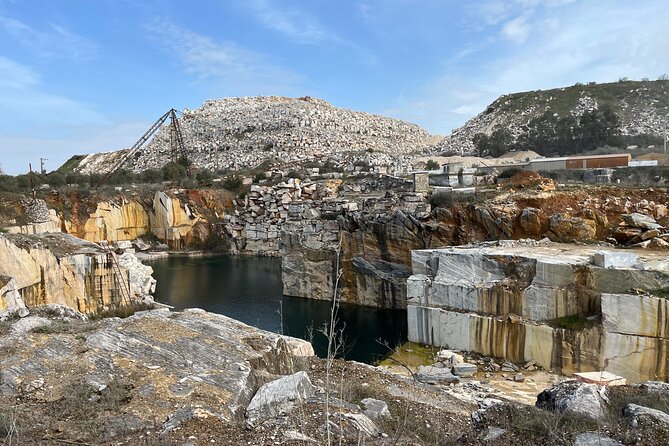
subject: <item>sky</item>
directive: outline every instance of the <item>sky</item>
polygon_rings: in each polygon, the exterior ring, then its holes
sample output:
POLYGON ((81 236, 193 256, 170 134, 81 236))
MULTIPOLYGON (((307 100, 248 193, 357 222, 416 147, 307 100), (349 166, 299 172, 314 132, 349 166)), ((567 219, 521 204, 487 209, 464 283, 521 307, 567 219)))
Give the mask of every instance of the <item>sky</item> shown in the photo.
POLYGON ((478 113, 501 94, 567 86, 580 82, 610 82, 622 77, 654 79, 669 71, 668 33, 669 9, 668 0, 228 0, 0 0, 0 168, 11 175, 27 171, 29 161, 35 166, 45 157, 47 170, 55 169, 72 155, 114 150, 130 146, 168 109, 198 108, 206 99, 255 95, 310 96, 324 99, 336 106, 395 117, 419 124, 432 133, 446 135, 478 113))

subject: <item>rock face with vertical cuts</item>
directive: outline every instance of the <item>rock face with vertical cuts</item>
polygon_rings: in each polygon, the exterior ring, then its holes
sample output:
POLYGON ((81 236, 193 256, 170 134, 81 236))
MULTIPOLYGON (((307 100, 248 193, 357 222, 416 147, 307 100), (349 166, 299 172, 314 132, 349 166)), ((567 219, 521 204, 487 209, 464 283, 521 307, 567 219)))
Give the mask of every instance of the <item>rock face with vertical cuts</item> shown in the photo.
POLYGON ((650 379, 669 380, 669 323, 667 299, 661 294, 669 285, 669 263, 660 252, 608 252, 589 247, 557 244, 549 242, 502 242, 495 244, 414 251, 412 256, 413 274, 407 281, 409 336, 410 341, 475 352, 519 362, 533 360, 544 368, 558 370, 565 374, 605 370, 622 376, 633 382, 650 379))

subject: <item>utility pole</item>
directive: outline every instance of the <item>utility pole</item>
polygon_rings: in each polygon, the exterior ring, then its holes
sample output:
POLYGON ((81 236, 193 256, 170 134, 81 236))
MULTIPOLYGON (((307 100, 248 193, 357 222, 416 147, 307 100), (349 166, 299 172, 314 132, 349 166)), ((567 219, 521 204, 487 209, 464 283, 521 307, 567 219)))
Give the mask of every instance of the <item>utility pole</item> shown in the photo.
POLYGON ((40 158, 40 170, 41 174, 46 174, 46 170, 44 161, 49 160, 45 158, 40 158))
POLYGON ((667 152, 667 118, 665 115, 664 120, 664 138, 661 139, 664 139, 664 153, 666 156, 667 152))
POLYGON ((33 203, 36 199, 36 195, 35 184, 34 174, 32 169, 32 165, 33 164, 29 163, 29 176, 32 192, 33 203))

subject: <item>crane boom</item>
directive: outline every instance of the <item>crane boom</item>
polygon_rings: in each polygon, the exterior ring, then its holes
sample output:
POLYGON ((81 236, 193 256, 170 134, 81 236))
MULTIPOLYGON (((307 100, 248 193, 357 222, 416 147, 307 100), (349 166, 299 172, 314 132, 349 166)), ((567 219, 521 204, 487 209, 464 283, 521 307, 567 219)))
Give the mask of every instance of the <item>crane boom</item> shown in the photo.
MULTIPOLYGON (((169 118, 171 118, 172 129, 175 133, 176 142, 172 137, 172 155, 174 163, 178 162, 179 152, 182 156, 186 156, 186 151, 181 130, 175 108, 172 108, 159 118, 128 150, 121 158, 116 161, 111 169, 106 173, 95 187, 96 189, 103 185, 127 163, 165 122, 169 118)), ((188 174, 190 175, 190 168, 187 167, 188 174)))

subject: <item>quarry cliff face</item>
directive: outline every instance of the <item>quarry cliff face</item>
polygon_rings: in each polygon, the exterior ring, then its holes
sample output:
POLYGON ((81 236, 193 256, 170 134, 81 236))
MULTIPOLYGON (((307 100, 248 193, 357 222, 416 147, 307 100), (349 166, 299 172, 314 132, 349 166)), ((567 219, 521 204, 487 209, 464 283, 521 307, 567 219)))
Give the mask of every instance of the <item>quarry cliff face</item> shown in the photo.
POLYGON ((119 269, 114 269, 112 255, 94 244, 60 232, 35 235, 0 235, 0 274, 3 291, 0 297, 0 310, 11 313, 20 312, 24 309, 50 304, 63 305, 85 314, 92 314, 107 310, 131 306, 147 297, 154 291, 156 281, 151 278, 151 268, 140 264, 131 254, 124 254, 119 269), (123 289, 130 291, 130 297, 124 294, 123 289), (120 282, 127 283, 125 288, 120 282))
MULTIPOLYGON (((67 232, 92 242, 130 240, 152 233, 173 249, 201 246, 213 234, 228 241, 230 253, 282 257, 283 294, 315 299, 332 299, 334 284, 340 268, 339 294, 345 302, 384 308, 406 308, 406 280, 411 274, 411 251, 487 240, 547 238, 557 242, 593 242, 598 241, 631 242, 660 247, 667 243, 667 234, 645 240, 651 231, 630 226, 622 217, 636 213, 656 219, 660 226, 669 227, 668 194, 661 190, 626 190, 610 187, 597 187, 586 191, 554 191, 503 189, 490 196, 469 198, 433 208, 425 194, 412 192, 405 180, 386 178, 364 180, 357 184, 345 184, 338 180, 314 182, 291 179, 274 185, 253 185, 245 196, 233 199, 222 192, 207 190, 155 191, 150 199, 127 194, 94 202, 70 201, 72 212, 59 214, 62 226, 67 232), (80 211, 86 205, 89 212, 80 211)), ((37 226, 26 225, 22 230, 33 232, 37 226)), ((53 213, 46 210, 46 218, 53 213)))
POLYGON ((628 381, 669 380, 669 321, 666 298, 655 294, 669 287, 669 263, 663 254, 644 251, 614 251, 591 247, 538 242, 500 242, 500 244, 413 251, 413 274, 407 281, 409 336, 411 341, 475 352, 494 357, 503 357, 519 363, 531 361, 547 369, 559 370, 563 374, 603 370, 624 376, 628 381))
POLYGON ((219 198, 217 193, 210 191, 169 191, 155 191, 151 200, 141 198, 135 194, 125 194, 121 193, 109 198, 90 198, 68 197, 64 206, 62 197, 51 197, 50 204, 59 209, 65 209, 57 215, 55 211, 51 210, 54 220, 46 230, 43 224, 32 223, 23 227, 9 227, 9 232, 33 233, 50 232, 64 232, 85 240, 96 243, 105 240, 112 242, 133 240, 148 235, 153 235, 173 249, 183 249, 206 239, 211 232, 211 220, 216 221, 215 214, 221 211, 227 201, 219 198), (207 218, 197 210, 202 209, 211 213, 214 218, 207 218))

